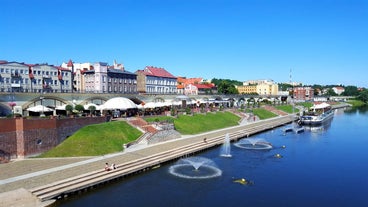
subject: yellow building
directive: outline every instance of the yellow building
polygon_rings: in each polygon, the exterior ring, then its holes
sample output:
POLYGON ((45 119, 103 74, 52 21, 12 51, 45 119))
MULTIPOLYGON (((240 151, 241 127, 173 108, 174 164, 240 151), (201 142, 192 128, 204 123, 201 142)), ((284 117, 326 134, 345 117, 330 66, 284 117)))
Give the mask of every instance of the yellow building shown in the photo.
POLYGON ((259 83, 261 84, 256 84, 239 86, 237 87, 239 94, 250 94, 267 95, 278 95, 278 84, 272 83, 274 84, 264 83, 259 83))
POLYGON ((260 95, 277 95, 278 93, 278 84, 258 84, 257 87, 257 94, 260 95))
POLYGON ((239 94, 256 94, 257 92, 257 85, 245 85, 241 86, 237 86, 237 91, 238 89, 239 94))

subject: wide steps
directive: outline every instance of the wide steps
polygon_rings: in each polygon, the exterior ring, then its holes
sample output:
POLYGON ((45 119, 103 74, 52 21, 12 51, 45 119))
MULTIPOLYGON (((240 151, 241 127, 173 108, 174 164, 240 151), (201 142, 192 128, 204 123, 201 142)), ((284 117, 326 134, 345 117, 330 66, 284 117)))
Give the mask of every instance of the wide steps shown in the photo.
MULTIPOLYGON (((124 176, 160 165, 162 163, 172 160, 221 144, 224 142, 224 135, 219 136, 210 137, 205 141, 199 141, 188 144, 148 156, 144 156, 122 164, 117 164, 117 169, 106 171, 103 169, 95 171, 59 181, 32 189, 29 190, 42 201, 55 198, 59 196, 81 190, 124 176)), ((249 136, 264 130, 273 128, 290 122, 290 118, 285 118, 263 123, 255 123, 249 124, 249 128, 241 130, 236 128, 233 132, 229 132, 229 136, 231 140, 236 140, 243 137, 249 136)))

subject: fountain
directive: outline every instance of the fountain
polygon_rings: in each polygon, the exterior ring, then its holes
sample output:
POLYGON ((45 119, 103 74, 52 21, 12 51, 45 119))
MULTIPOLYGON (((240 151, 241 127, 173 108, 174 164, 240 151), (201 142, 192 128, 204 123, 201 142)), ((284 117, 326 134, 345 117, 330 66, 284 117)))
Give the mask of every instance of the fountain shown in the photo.
POLYGON ((274 155, 275 158, 279 158, 279 159, 283 157, 283 156, 277 153, 277 154, 274 155))
POLYGON ((178 177, 189 179, 205 179, 217 177, 222 175, 222 172, 216 165, 212 160, 202 157, 190 157, 188 158, 183 158, 177 161, 174 165, 169 168, 169 173, 178 177))
POLYGON ((225 157, 232 157, 231 153, 230 152, 230 147, 231 147, 229 134, 228 133, 225 135, 225 139, 223 144, 221 148, 221 151, 220 156, 225 157))
POLYGON ((265 150, 272 149, 272 144, 268 142, 261 138, 245 138, 247 139, 243 139, 236 143, 234 145, 240 148, 255 150, 265 150))

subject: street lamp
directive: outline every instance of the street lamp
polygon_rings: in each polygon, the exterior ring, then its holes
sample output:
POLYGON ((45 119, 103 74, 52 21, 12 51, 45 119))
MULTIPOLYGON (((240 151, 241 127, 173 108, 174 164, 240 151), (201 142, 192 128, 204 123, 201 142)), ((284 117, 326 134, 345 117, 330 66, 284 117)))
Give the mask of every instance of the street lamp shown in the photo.
POLYGON ((44 110, 43 101, 44 97, 41 96, 40 99, 42 110, 40 116, 41 117, 45 117, 44 110))
POLYGON ((68 69, 70 66, 71 70, 71 91, 73 94, 74 86, 74 65, 72 61, 73 60, 69 60, 68 64, 67 65, 68 69))

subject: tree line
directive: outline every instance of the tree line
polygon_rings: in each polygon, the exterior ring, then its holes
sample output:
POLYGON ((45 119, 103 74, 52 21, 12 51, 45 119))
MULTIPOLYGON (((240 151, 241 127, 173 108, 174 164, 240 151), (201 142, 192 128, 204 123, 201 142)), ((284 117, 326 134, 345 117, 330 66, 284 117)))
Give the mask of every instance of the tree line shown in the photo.
MULTIPOLYGON (((341 96, 351 96, 355 97, 359 100, 363 101, 364 103, 368 103, 368 90, 365 88, 358 88, 357 86, 353 86, 349 85, 350 86, 334 85, 321 85, 316 84, 312 85, 304 85, 310 87, 314 89, 314 95, 316 96, 320 95, 331 96, 338 96, 334 90, 333 91, 333 87, 342 87, 344 88, 344 92, 342 92, 341 96)), ((242 86, 243 84, 242 82, 235 80, 225 79, 221 79, 213 78, 211 82, 215 84, 217 87, 218 93, 223 94, 239 94, 238 89, 237 91, 236 86, 242 86)), ((280 83, 278 84, 280 92, 281 91, 292 91, 293 85, 286 83, 280 83)), ((301 86, 303 85, 299 85, 297 86, 301 86)))

